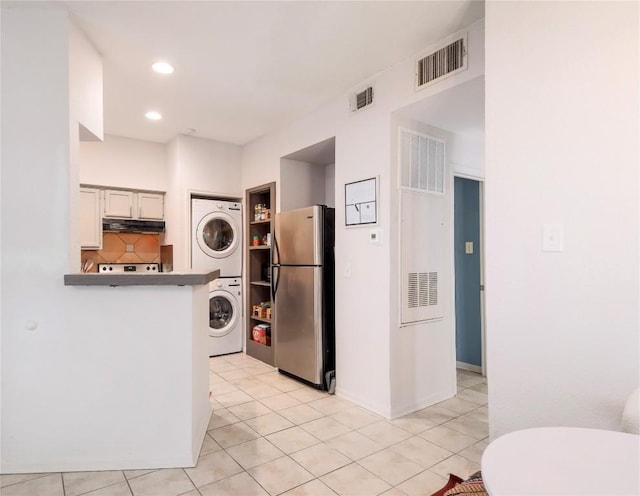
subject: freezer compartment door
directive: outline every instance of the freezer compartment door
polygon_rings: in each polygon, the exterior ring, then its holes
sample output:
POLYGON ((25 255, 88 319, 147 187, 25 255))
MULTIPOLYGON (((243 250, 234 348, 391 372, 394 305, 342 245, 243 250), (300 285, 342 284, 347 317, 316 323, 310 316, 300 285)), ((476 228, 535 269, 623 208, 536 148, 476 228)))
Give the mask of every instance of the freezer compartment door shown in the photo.
POLYGON ((322 371, 323 328, 322 305, 322 269, 318 267, 284 267, 275 268, 279 281, 275 298, 275 367, 317 385, 323 384, 322 371))
POLYGON ((319 206, 315 206, 278 213, 276 217, 276 238, 274 263, 290 265, 321 265, 323 261, 323 209, 319 206))

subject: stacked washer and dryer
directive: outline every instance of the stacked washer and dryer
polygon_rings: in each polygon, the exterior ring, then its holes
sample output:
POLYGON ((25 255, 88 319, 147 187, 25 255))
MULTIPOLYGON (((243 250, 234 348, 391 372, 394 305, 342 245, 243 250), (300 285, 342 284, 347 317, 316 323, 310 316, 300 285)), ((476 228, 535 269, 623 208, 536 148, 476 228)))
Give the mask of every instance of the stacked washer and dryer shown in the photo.
POLYGON ((203 270, 220 269, 220 278, 209 283, 209 356, 215 356, 243 351, 244 330, 242 308, 242 209, 240 203, 227 200, 192 198, 191 205, 192 228, 191 233, 191 269, 203 270))

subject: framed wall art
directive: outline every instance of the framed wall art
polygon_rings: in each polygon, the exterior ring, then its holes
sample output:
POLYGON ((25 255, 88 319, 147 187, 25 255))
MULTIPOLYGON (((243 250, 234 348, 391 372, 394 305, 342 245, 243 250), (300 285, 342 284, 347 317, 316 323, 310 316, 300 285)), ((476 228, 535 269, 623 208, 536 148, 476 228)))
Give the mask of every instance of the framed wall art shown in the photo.
POLYGON ((377 177, 366 179, 345 184, 345 226, 351 226, 369 225, 377 223, 377 177))

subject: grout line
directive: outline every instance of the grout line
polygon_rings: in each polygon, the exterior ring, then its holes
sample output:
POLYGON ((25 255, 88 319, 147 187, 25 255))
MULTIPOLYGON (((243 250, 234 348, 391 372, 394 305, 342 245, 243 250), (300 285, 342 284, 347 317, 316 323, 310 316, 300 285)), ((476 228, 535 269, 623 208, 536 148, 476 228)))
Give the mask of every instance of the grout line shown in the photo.
MULTIPOLYGON (((38 475, 37 476, 30 479, 22 480, 24 481, 15 482, 8 484, 7 484, 0 486, 0 494, 2 493, 2 489, 16 485, 25 483, 34 480, 48 476, 56 474, 58 472, 46 472, 48 473, 43 473, 35 474, 33 475, 38 475)), ((16 474, 0 474, 1 475, 18 475, 16 474)))
MULTIPOLYGON (((189 475, 183 467, 182 469, 181 469, 183 472, 184 473, 198 493, 199 494, 201 494, 198 488, 198 487, 193 480, 189 475)), ((198 458, 198 463, 199 461, 201 456, 199 453, 198 458)), ((191 490, 187 491, 185 492, 187 493, 193 490, 191 490)), ((181 493, 181 494, 185 494, 186 493, 181 493)), ((196 466, 197 468, 197 463, 196 466)))
POLYGON ((126 475, 123 470, 123 475, 128 488, 131 495, 134 495, 134 492, 130 484, 129 480, 126 476, 126 475))

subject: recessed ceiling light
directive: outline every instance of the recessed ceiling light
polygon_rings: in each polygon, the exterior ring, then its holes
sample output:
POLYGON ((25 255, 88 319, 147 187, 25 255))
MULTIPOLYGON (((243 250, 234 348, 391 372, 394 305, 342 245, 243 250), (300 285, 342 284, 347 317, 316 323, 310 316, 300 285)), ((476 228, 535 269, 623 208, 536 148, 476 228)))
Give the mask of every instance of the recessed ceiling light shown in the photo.
POLYGON ((154 111, 150 111, 145 114, 145 117, 150 120, 160 120, 162 119, 162 115, 158 112, 154 111))
POLYGON ((174 67, 168 63, 163 61, 158 61, 152 65, 152 68, 155 72, 163 74, 170 74, 174 72, 174 67))

